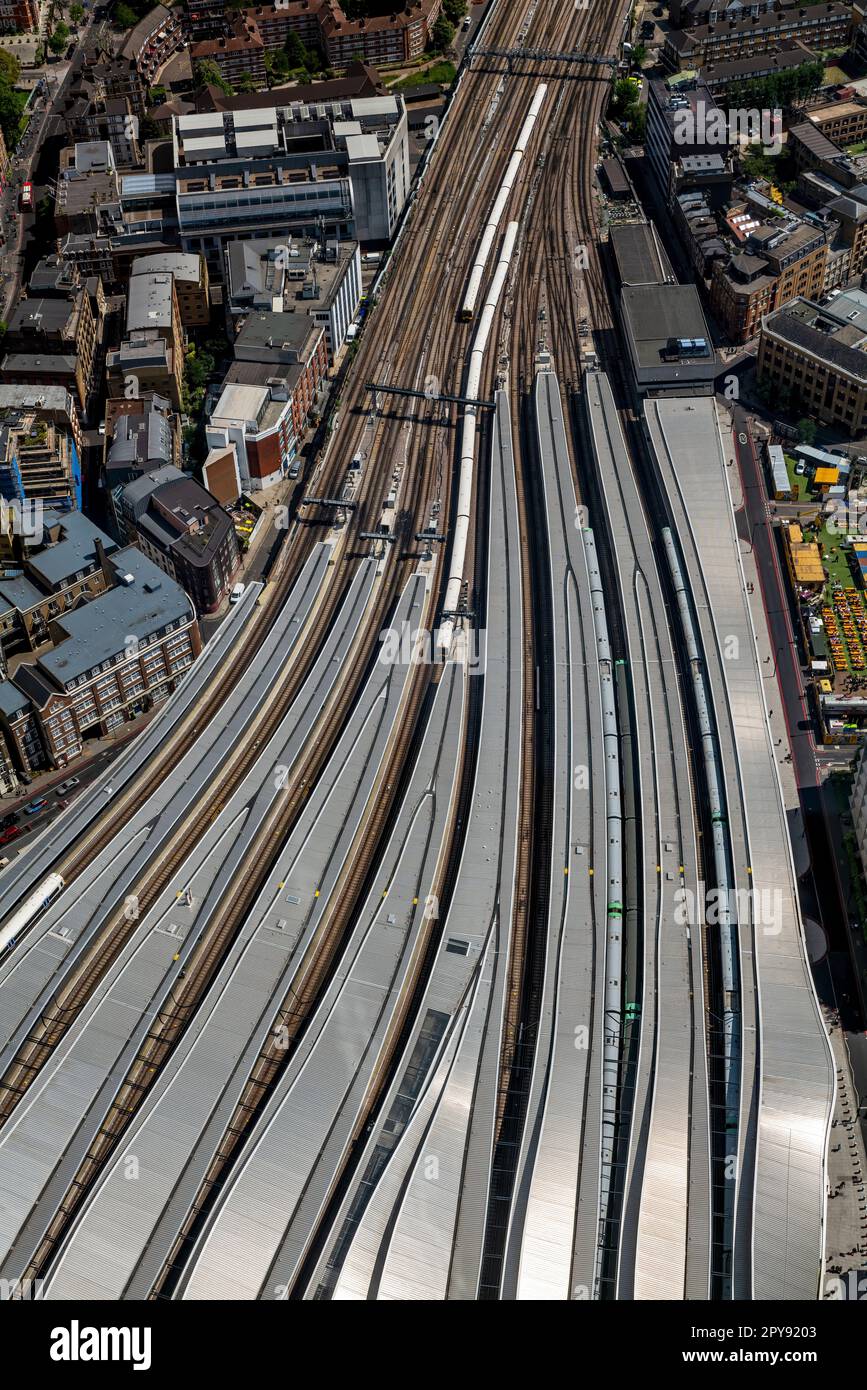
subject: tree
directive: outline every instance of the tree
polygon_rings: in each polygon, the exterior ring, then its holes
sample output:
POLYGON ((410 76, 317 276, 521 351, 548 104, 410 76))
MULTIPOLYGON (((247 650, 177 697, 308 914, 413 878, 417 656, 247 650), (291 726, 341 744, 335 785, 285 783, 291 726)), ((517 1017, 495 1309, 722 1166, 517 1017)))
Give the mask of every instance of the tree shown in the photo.
POLYGON ((70 5, 69 16, 76 25, 83 20, 85 11, 83 5, 77 3, 70 5))
POLYGON ((802 418, 797 423, 797 429, 800 443, 807 445, 812 445, 815 440, 817 432, 817 425, 812 419, 806 418, 802 418))
POLYGON ((17 58, 10 52, 4 49, 0 49, 0 80, 7 82, 10 87, 16 87, 20 74, 20 64, 17 58))
POLYGON ((116 8, 113 15, 113 21, 116 27, 123 29, 129 29, 135 26, 138 18, 134 10, 128 5, 124 3, 119 3, 116 8))
POLYGON ((432 30, 432 47, 436 50, 443 51, 447 49, 453 41, 455 32, 454 26, 442 13, 435 23, 432 30))
POLYGON ((196 89, 200 90, 209 85, 215 86, 226 95, 234 95, 234 87, 226 80, 217 64, 210 60, 202 60, 196 64, 194 75, 196 89))
POLYGON ((307 51, 297 33, 290 31, 285 42, 284 51, 288 59, 290 68, 297 68, 306 66, 308 57, 307 51))
POLYGON ((50 38, 48 42, 50 50, 56 55, 61 54, 65 49, 67 40, 56 30, 50 38))
POLYGON ((442 12, 449 21, 456 25, 463 19, 467 12, 467 5, 466 0, 443 0, 442 12))
POLYGON ((246 72, 241 74, 237 81, 236 88, 237 92, 246 93, 253 92, 258 90, 258 84, 252 73, 246 72))

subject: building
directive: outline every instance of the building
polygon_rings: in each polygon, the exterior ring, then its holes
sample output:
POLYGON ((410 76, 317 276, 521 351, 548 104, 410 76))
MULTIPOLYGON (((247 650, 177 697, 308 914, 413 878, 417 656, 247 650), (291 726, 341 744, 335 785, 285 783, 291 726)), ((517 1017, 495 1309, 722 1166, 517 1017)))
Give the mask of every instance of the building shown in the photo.
POLYGON ((862 748, 855 763, 855 771, 850 796, 850 801, 854 836, 863 871, 867 877, 867 748, 862 748))
POLYGON ((150 471, 169 464, 177 464, 180 459, 178 417, 172 415, 169 401, 152 393, 132 400, 123 399, 107 401, 103 476, 114 535, 121 541, 128 539, 121 514, 120 502, 125 486, 150 471))
POLYGON ((157 4, 130 32, 120 51, 120 57, 134 67, 143 84, 147 86, 152 85, 158 72, 184 44, 183 20, 179 8, 168 8, 157 4))
POLYGON ((808 119, 826 138, 840 146, 853 145, 863 141, 867 135, 867 102, 860 100, 835 101, 828 105, 814 109, 808 113, 808 119))
POLYGON ((108 350, 106 354, 106 369, 109 394, 132 397, 152 393, 168 398, 174 410, 181 411, 183 392, 183 358, 157 329, 146 329, 127 334, 117 348, 108 350))
POLYGON ((0 0, 0 32, 7 33, 25 33, 38 30, 40 21, 40 5, 39 0, 0 0))
POLYGON ((783 402, 792 401, 801 412, 823 424, 841 426, 852 438, 862 434, 867 426, 867 295, 858 290, 839 295, 831 305, 823 307, 802 297, 769 314, 762 320, 757 363, 757 379, 775 389, 783 402))
POLYGON ((233 453, 235 468, 243 491, 255 491, 272 486, 288 474, 297 451, 297 438, 289 392, 283 384, 261 385, 232 382, 225 385, 206 427, 206 436, 210 451, 204 467, 211 468, 215 459, 233 453))
POLYGON ((719 24, 729 20, 758 15, 773 10, 778 0, 671 0, 669 7, 669 16, 672 26, 687 28, 702 24, 719 24))
POLYGON ((170 253, 138 257, 132 262, 131 275, 167 273, 172 276, 182 329, 208 326, 210 319, 209 279, 206 260, 199 253, 170 252, 170 253))
POLYGON ((718 365, 695 285, 679 285, 652 225, 641 221, 611 226, 611 247, 620 286, 620 316, 635 384, 640 395, 673 394, 712 394, 718 365))
POLYGON ((831 48, 847 46, 853 31, 852 9, 836 2, 805 7, 795 5, 741 18, 727 19, 719 23, 696 25, 688 29, 672 30, 666 35, 661 55, 664 65, 672 71, 696 70, 708 65, 750 57, 779 48, 783 42, 797 40, 816 52, 831 48))
POLYGON ((360 241, 386 242, 393 235, 409 191, 408 131, 405 106, 399 95, 321 104, 315 111, 300 102, 251 110, 184 116, 173 121, 176 210, 182 249, 205 255, 212 278, 222 277, 224 247, 228 241, 273 235, 351 236, 360 241))
POLYGON ((741 245, 728 259, 714 262, 709 303, 731 341, 740 343, 748 341, 757 333, 763 316, 799 296, 816 297, 822 293, 826 274, 830 238, 827 230, 790 216, 765 222, 751 217, 739 224, 737 219, 744 210, 730 214, 727 224, 741 245))
POLYGON ((303 434, 308 418, 315 405, 326 376, 328 362, 324 327, 304 314, 289 312, 249 315, 239 333, 233 346, 235 361, 227 376, 227 380, 244 380, 243 369, 248 366, 263 367, 274 377, 280 377, 289 392, 296 436, 303 434))
POLYGON ((333 362, 360 307, 362 292, 360 247, 355 241, 300 239, 290 237, 279 240, 231 241, 226 248, 224 301, 232 329, 239 329, 250 312, 289 312, 305 313, 324 328, 329 361, 333 362))
POLYGON ((20 770, 29 776, 44 766, 63 767, 80 754, 86 738, 103 736, 169 697, 202 648, 193 606, 186 592, 135 546, 116 551, 105 560, 113 579, 112 586, 90 602, 58 617, 50 623, 51 650, 39 655, 34 663, 19 665, 10 683, 12 691, 0 687, 0 715, 20 770), (21 704, 14 710, 15 691, 19 692, 21 704))
POLYGON ((240 564, 240 554, 233 521, 216 499, 194 479, 167 463, 128 483, 122 490, 119 509, 127 537, 187 591, 200 615, 214 612, 229 595, 240 564))
POLYGON ((682 190, 682 176, 685 160, 711 156, 722 161, 722 173, 730 177, 731 163, 725 114, 717 105, 705 82, 693 74, 679 79, 652 80, 647 83, 647 112, 645 152, 654 186, 665 208, 671 209, 678 192, 682 190))
MULTIPOLYGON (((226 377, 222 391, 205 429, 210 452, 204 467, 216 469, 217 460, 222 460, 220 473, 237 474, 242 490, 253 491, 270 486, 291 473, 298 447, 328 370, 325 330, 304 314, 286 313, 250 314, 234 343, 235 360, 226 377), (234 461, 225 459, 233 450, 234 461)), ((222 483, 229 487, 229 476, 222 483)))
POLYGON ((859 183, 863 177, 864 171, 860 164, 851 158, 820 129, 809 120, 791 126, 787 135, 787 148, 797 171, 817 171, 833 179, 843 188, 851 187, 859 183))
POLYGON ((72 358, 71 373, 58 362, 58 371, 44 379, 67 382, 70 374, 75 383, 81 410, 86 413, 95 385, 95 363, 98 329, 93 302, 85 286, 80 286, 67 297, 55 296, 23 299, 18 302, 11 314, 3 341, 5 355, 0 371, 0 381, 11 382, 18 379, 27 364, 20 361, 20 356, 43 358, 72 358))
MULTIPOLYGON (((392 14, 350 19, 337 0, 287 0, 282 5, 253 7, 241 11, 240 24, 254 30, 264 52, 283 48, 290 33, 296 33, 307 48, 319 48, 332 68, 345 67, 358 58, 370 63, 410 62, 422 55, 429 44, 434 24, 440 15, 442 0, 409 0, 392 14)), ((189 30, 194 39, 205 41, 227 36, 232 30, 224 7, 216 5, 213 0, 187 0, 187 15, 189 30)))
POLYGON ((80 416, 76 400, 69 390, 58 384, 49 385, 21 383, 17 384, 0 384, 0 419, 8 419, 10 414, 31 412, 37 416, 68 431, 80 457, 83 447, 83 441, 80 416))
POLYGON ((7 501, 43 503, 52 507, 77 508, 81 507, 82 485, 80 457, 74 436, 66 421, 52 410, 46 412, 37 395, 33 407, 22 404, 0 405, 0 495, 7 501))
POLYGON ((231 84, 238 82, 241 78, 250 77, 260 88, 266 85, 265 46, 255 23, 239 20, 232 33, 202 40, 191 47, 190 56, 193 63, 209 62, 215 64, 224 80, 231 84))
MULTIPOLYGON (((814 60, 816 56, 799 41, 784 41, 780 46, 749 57, 718 63, 708 63, 701 68, 701 75, 711 92, 716 95, 732 85, 771 77, 814 60)), ((774 8, 771 3, 767 8, 774 8)))
POLYGON ((91 601, 110 587, 114 579, 105 559, 119 547, 80 511, 61 512, 47 508, 35 519, 37 524, 29 535, 20 531, 11 537, 13 553, 4 563, 0 575, 0 642, 5 660, 14 652, 33 651, 50 641, 50 627, 53 620, 91 601))

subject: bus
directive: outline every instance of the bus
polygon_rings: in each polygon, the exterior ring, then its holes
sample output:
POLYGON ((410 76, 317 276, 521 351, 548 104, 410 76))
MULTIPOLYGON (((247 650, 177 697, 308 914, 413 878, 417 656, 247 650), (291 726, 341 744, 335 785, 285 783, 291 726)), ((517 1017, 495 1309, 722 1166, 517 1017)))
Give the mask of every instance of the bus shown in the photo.
POLYGON ((31 210, 33 205, 32 190, 32 184, 29 182, 24 182, 22 186, 19 200, 21 210, 31 210))

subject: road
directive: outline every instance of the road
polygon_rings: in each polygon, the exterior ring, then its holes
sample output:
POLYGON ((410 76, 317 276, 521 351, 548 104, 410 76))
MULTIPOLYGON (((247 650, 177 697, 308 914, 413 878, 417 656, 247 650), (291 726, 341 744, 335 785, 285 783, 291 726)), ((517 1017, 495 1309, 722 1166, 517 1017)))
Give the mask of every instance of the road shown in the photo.
MULTIPOLYGON (((0 200, 0 219, 6 240, 0 260, 0 274, 2 278, 2 318, 6 320, 19 295, 23 271, 23 253, 26 241, 35 221, 35 213, 22 213, 17 205, 22 184, 27 181, 33 182, 35 167, 42 148, 46 127, 50 119, 59 112, 65 89, 72 75, 78 72, 84 60, 86 38, 93 21, 92 10, 80 27, 75 40, 76 50, 72 60, 54 65, 46 78, 48 92, 33 103, 28 124, 10 163, 9 176, 0 200)), ((34 207, 39 194, 34 187, 34 207)))

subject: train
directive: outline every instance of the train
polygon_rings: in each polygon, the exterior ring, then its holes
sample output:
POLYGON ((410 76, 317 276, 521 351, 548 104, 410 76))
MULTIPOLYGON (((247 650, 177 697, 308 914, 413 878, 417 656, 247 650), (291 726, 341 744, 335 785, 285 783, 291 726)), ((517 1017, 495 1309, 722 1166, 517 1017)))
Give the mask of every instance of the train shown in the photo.
POLYGON ((65 886, 65 879, 58 873, 51 873, 17 910, 0 932, 0 954, 15 941, 18 935, 33 923, 36 919, 60 894, 65 886))
POLYGON ((472 322, 484 273, 505 207, 517 177, 518 171, 547 92, 547 86, 541 83, 536 91, 498 193, 487 219, 470 275, 465 296, 459 314, 460 322, 472 322))

